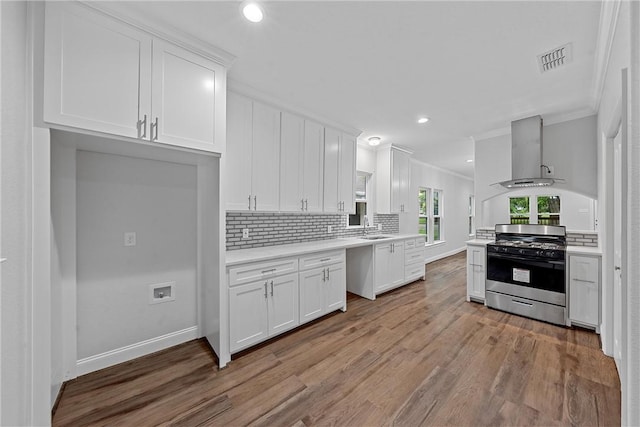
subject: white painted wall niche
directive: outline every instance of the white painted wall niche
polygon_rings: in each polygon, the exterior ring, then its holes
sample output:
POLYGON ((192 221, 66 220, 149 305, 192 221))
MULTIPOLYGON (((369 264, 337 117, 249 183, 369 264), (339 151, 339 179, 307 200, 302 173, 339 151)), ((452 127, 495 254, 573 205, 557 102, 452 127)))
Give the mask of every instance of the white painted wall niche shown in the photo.
POLYGON ((52 401, 62 381, 205 335, 218 337, 212 346, 219 351, 222 308, 219 283, 224 257, 220 250, 219 160, 218 156, 150 146, 96 136, 51 130, 51 190, 52 260, 51 277, 52 297, 52 359, 53 363, 52 401), (151 303, 149 285, 175 282, 173 300, 165 303, 151 303), (125 246, 126 232, 136 232, 136 246, 125 246))
POLYGON ((78 358, 82 360, 151 339, 197 326, 196 307, 196 166, 86 151, 77 151, 77 288, 78 358), (148 286, 175 281, 174 300, 161 304, 150 304, 148 286), (136 233, 136 246, 125 246, 124 233, 136 233))

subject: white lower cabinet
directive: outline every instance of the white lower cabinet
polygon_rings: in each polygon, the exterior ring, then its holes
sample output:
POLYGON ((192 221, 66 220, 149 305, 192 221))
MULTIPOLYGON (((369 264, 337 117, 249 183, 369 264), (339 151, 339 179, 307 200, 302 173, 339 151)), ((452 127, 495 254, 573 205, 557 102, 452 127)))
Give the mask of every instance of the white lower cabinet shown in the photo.
POLYGON ((346 310, 346 281, 345 252, 343 250, 338 252, 318 254, 308 257, 303 257, 299 259, 300 270, 299 274, 300 300, 300 324, 308 322, 338 309, 346 310), (315 266, 306 270, 305 266, 315 266))
POLYGON ((248 263, 227 268, 227 277, 229 288, 229 333, 230 353, 235 353, 284 332, 336 310, 346 311, 346 284, 345 249, 317 252, 298 258, 284 258, 267 261, 248 263))
POLYGON ((376 293, 391 289, 403 284, 405 277, 404 248, 404 242, 400 241, 376 244, 374 248, 374 289, 376 293))
POLYGON ((468 244, 467 249, 467 301, 471 301, 471 299, 485 301, 486 260, 486 247, 483 245, 474 245, 468 244))
POLYGON ((425 242, 423 238, 406 240, 404 248, 405 272, 405 282, 411 282, 425 277, 425 242))
POLYGON ((599 331, 600 315, 600 258, 592 256, 573 255, 569 255, 569 318, 572 323, 577 323, 581 325, 594 327, 599 331))
POLYGON ((230 287, 229 291, 230 349, 232 353, 260 342, 268 338, 293 328, 299 324, 298 305, 298 276, 296 272, 282 276, 263 279, 243 285, 230 287))

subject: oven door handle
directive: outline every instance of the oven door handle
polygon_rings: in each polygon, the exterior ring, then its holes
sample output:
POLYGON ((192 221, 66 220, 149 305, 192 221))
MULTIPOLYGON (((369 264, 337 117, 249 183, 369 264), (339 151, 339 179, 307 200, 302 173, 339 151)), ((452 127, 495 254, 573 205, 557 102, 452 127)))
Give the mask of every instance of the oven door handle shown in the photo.
POLYGON ((524 257, 519 256, 511 254, 506 254, 488 253, 487 256, 488 259, 492 258, 508 260, 521 261, 534 265, 538 265, 544 267, 548 264, 559 265, 565 266, 565 260, 547 260, 543 258, 535 259, 524 257))

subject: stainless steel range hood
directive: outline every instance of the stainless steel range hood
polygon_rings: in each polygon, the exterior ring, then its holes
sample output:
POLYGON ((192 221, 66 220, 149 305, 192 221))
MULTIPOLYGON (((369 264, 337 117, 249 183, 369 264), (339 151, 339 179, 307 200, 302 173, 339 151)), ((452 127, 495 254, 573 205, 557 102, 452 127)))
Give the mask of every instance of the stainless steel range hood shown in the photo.
POLYGON ((507 188, 537 187, 554 185, 555 181, 553 178, 546 178, 542 176, 543 170, 546 166, 542 164, 542 151, 543 147, 542 132, 542 119, 539 115, 511 122, 512 152, 512 179, 507 181, 500 182, 499 184, 507 188))

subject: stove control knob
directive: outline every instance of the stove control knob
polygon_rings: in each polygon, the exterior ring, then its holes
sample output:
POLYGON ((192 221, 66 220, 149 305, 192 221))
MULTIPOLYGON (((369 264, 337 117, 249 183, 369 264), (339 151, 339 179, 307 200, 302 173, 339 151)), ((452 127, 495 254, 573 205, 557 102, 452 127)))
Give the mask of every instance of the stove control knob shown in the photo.
POLYGON ((519 249, 519 250, 518 252, 523 255, 526 254, 526 250, 524 249, 519 249))
POLYGON ((546 253, 542 250, 538 250, 537 252, 536 250, 536 256, 542 256, 546 253))
POLYGON ((547 251, 545 254, 547 257, 552 258, 556 256, 556 251, 547 251))

